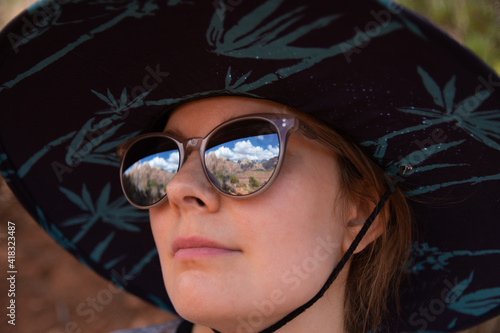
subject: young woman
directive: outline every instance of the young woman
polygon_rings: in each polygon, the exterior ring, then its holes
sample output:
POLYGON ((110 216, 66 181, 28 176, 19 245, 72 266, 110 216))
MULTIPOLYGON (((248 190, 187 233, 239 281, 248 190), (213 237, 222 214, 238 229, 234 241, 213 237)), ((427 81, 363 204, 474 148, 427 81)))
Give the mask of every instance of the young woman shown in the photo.
POLYGON ((488 267, 500 256, 496 240, 500 171, 493 162, 500 156, 500 96, 497 76, 470 53, 422 20, 387 1, 356 1, 336 3, 287 1, 194 3, 181 1, 135 1, 112 2, 46 2, 30 9, 1 33, 0 102, 10 110, 1 126, 2 173, 25 206, 52 236, 92 268, 130 291, 185 318, 148 331, 187 332, 368 332, 457 331, 485 320, 499 313, 498 274, 488 267))
MULTIPOLYGON (((169 119, 163 134, 145 134, 124 144, 122 176, 125 192, 132 204, 142 208, 149 208, 152 228, 158 250, 167 291, 177 311, 183 318, 226 332, 259 331, 273 324, 310 300, 324 285, 337 263, 342 259, 389 185, 382 170, 353 144, 328 127, 276 102, 240 97, 214 97, 187 103, 175 109, 169 119), (166 170, 151 177, 151 169, 160 161, 183 161, 172 169, 175 175, 168 175, 166 170), (189 138, 206 138, 197 147, 189 138), (251 184, 251 176, 257 178, 258 185, 251 184), (163 193, 156 196, 152 194, 159 187, 163 193)), ((397 281, 410 247, 410 211, 400 190, 392 196, 383 213, 373 224, 354 250, 357 254, 367 247, 371 248, 356 256, 355 267, 343 269, 320 301, 286 327, 293 331, 366 331, 368 322, 377 328, 386 309, 389 286, 397 281)))

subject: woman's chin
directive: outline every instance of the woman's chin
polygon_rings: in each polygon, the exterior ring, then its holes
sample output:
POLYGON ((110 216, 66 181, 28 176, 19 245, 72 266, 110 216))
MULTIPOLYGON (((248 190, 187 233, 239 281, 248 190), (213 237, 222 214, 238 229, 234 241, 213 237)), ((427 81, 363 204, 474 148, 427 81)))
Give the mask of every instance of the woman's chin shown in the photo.
POLYGON ((208 277, 204 276, 205 274, 198 272, 185 272, 171 285, 167 284, 167 291, 174 306, 176 311, 179 315, 187 320, 197 323, 203 321, 207 318, 225 317, 230 318, 235 315, 236 304, 231 294, 235 291, 229 285, 208 277))
POLYGON ((195 324, 212 328, 225 332, 239 332, 238 327, 239 323, 237 318, 243 318, 234 309, 229 306, 225 305, 224 306, 215 301, 210 304, 203 303, 199 300, 194 302, 186 301, 173 302, 177 313, 184 319, 195 324))

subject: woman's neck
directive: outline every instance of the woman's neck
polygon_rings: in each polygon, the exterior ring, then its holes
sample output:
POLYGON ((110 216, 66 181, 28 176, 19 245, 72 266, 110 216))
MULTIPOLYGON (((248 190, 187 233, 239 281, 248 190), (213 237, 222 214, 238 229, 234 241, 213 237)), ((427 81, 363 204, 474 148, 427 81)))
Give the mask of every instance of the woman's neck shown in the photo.
MULTIPOLYGON (((337 279, 327 291, 324 296, 308 309, 275 332, 278 333, 287 333, 320 332, 347 333, 344 326, 345 314, 344 294, 345 278, 341 272, 337 279)), ((194 325, 192 333, 214 333, 210 328, 199 325, 194 325)), ((236 329, 235 332, 222 332, 225 333, 237 333, 236 329)))

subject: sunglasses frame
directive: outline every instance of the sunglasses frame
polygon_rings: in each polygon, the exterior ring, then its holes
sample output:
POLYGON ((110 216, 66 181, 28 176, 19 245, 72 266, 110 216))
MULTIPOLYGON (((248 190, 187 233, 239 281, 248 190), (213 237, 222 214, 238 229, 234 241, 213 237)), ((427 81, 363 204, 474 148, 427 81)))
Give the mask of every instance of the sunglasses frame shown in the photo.
POLYGON ((232 198, 240 199, 249 198, 262 193, 274 182, 278 175, 284 162, 288 139, 292 132, 298 132, 312 140, 317 140, 335 150, 338 150, 332 143, 321 137, 296 116, 288 114, 280 114, 261 113, 236 117, 222 123, 217 126, 208 133, 204 138, 198 137, 184 139, 172 134, 158 132, 143 134, 133 138, 121 144, 117 148, 117 154, 120 159, 120 181, 123 193, 129 202, 138 209, 149 209, 163 204, 168 201, 168 194, 156 202, 150 205, 139 205, 135 203, 128 197, 124 187, 123 179, 125 158, 130 150, 136 143, 148 138, 162 138, 169 139, 176 143, 179 153, 179 163, 176 173, 180 171, 190 153, 195 149, 200 153, 202 168, 207 179, 214 189, 223 195, 232 198), (206 166, 205 159, 206 146, 215 133, 227 126, 243 120, 253 120, 263 120, 273 124, 277 131, 279 143, 279 151, 278 160, 273 173, 265 185, 250 194, 242 195, 233 195, 225 192, 218 187, 213 181, 209 171, 206 166))

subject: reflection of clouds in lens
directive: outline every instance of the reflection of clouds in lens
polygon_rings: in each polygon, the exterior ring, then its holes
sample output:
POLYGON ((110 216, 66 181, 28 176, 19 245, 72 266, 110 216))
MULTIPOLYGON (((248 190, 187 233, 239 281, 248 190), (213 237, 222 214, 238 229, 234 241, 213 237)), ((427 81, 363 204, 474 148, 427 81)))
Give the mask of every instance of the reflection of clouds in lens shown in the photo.
POLYGON ((169 153, 168 152, 159 154, 152 159, 144 162, 144 163, 148 163, 151 167, 156 167, 160 168, 169 172, 174 172, 177 170, 179 162, 179 153, 177 152, 173 152, 168 155, 169 153))
POLYGON ((224 146, 220 146, 214 151, 212 150, 218 158, 223 157, 235 162, 239 160, 248 159, 253 161, 257 160, 261 161, 270 159, 277 156, 279 153, 279 146, 274 147, 270 145, 268 145, 267 149, 259 146, 255 146, 248 140, 243 140, 235 142, 233 150, 224 146))
POLYGON ((133 169, 140 169, 144 164, 148 164, 152 168, 158 168, 164 170, 168 172, 173 172, 177 171, 177 167, 179 166, 179 152, 166 152, 155 155, 152 159, 150 155, 149 156, 138 161, 132 166, 125 171, 125 175, 133 169))
POLYGON ((278 146, 274 147, 270 145, 269 144, 267 148, 272 154, 273 152, 274 156, 278 156, 279 154, 279 148, 278 146))

